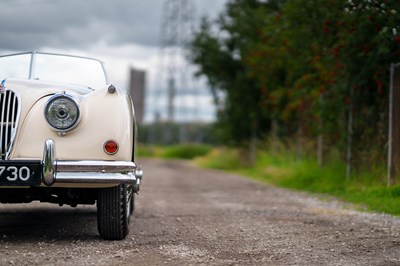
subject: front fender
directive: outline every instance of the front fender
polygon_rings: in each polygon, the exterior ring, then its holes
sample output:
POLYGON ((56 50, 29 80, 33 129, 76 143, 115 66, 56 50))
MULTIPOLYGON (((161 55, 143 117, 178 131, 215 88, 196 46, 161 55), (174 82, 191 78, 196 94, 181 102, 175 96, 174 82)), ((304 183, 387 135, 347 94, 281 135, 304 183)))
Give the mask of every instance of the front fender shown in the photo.
POLYGON ((132 158, 136 124, 135 123, 134 111, 131 105, 131 101, 129 96, 124 90, 118 89, 113 93, 109 93, 106 87, 85 95, 80 95, 78 99, 81 116, 80 124, 73 130, 64 136, 60 135, 49 127, 44 116, 44 111, 46 103, 52 95, 41 98, 31 109, 27 114, 25 118, 21 118, 22 123, 19 131, 16 137, 14 148, 10 158, 17 159, 37 159, 42 157, 44 144, 47 139, 53 139, 57 147, 56 153, 57 159, 64 160, 121 160, 130 161, 132 158), (109 155, 104 152, 103 148, 104 142, 110 139, 116 140, 119 144, 119 149, 116 155, 109 155))

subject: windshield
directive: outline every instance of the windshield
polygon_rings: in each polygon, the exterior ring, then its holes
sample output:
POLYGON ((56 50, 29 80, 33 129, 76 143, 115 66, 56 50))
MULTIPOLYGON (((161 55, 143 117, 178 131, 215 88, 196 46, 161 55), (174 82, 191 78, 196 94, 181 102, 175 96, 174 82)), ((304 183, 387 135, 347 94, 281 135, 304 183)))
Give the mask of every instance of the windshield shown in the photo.
POLYGON ((31 79, 65 83, 86 86, 95 89, 104 87, 107 83, 106 77, 102 62, 95 59, 65 55, 41 53, 25 53, 23 54, 18 54, 2 56, 0 58, 0 79, 13 78, 31 79), (30 61, 33 57, 33 62, 30 61))

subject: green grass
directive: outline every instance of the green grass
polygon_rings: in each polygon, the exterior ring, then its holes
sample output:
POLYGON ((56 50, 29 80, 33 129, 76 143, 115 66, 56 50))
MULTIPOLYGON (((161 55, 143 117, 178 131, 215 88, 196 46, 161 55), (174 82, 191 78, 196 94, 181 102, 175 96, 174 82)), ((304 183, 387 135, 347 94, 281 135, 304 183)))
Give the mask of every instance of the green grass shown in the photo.
POLYGON ((184 159, 189 160, 200 156, 204 156, 208 154, 211 150, 211 147, 207 145, 193 144, 183 144, 179 145, 167 146, 164 151, 161 155, 163 158, 172 159, 184 159))
POLYGON ((348 180, 345 176, 345 165, 339 160, 335 160, 322 167, 318 166, 314 159, 299 159, 288 152, 284 153, 259 152, 254 166, 250 167, 244 164, 238 151, 234 149, 222 148, 224 149, 216 149, 204 156, 195 160, 198 164, 204 167, 225 170, 247 176, 277 186, 314 193, 330 195, 355 204, 364 210, 383 212, 395 215, 400 215, 400 184, 389 188, 385 184, 384 179, 385 173, 384 171, 372 173, 367 171, 362 171, 348 180))
POLYGON ((138 149, 140 157, 155 157, 167 159, 179 159, 190 160, 201 156, 205 156, 211 151, 211 147, 207 145, 199 144, 180 144, 182 145, 160 146, 156 146, 140 145, 138 149))
POLYGON ((223 170, 236 173, 262 181, 272 185, 319 194, 330 195, 352 203, 364 210, 383 212, 395 215, 400 215, 400 185, 387 188, 384 181, 385 171, 361 171, 350 179, 345 178, 345 165, 338 159, 332 159, 331 162, 321 167, 312 159, 300 159, 295 157, 291 151, 277 152, 262 151, 258 152, 256 162, 251 166, 245 163, 244 155, 238 149, 228 148, 213 148, 207 145, 191 144, 167 146, 139 146, 139 157, 155 157, 169 159, 193 159, 195 163, 203 167, 223 170))

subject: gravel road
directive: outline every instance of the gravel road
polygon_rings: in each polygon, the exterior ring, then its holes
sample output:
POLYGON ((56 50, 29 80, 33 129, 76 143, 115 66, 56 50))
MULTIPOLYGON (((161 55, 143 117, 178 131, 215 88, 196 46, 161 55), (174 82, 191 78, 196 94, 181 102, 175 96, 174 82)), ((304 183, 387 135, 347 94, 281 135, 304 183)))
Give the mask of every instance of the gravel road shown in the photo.
POLYGON ((400 219, 385 215, 357 212, 347 205, 331 200, 324 200, 301 193, 275 188, 237 176, 217 171, 200 169, 187 162, 152 160, 142 160, 145 175, 142 190, 136 200, 136 210, 130 226, 131 234, 124 241, 104 241, 97 235, 96 212, 95 206, 80 206, 76 208, 40 203, 17 205, 0 205, 0 265, 400 265, 400 219))

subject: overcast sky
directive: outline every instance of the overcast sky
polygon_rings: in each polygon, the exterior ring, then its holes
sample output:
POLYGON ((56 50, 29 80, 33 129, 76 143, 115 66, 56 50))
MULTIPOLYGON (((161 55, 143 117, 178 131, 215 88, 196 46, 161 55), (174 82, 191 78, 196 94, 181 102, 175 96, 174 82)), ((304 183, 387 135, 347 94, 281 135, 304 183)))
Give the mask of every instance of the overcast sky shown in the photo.
MULTIPOLYGON (((37 0, 0 0, 0 29, 1 37, 0 48, 8 50, 23 50, 40 49, 44 47, 53 47, 59 49, 87 49, 97 43, 104 43, 108 46, 117 46, 133 44, 148 46, 158 46, 162 8, 166 0, 37 0)), ((221 9, 226 0, 189 0, 197 6, 195 7, 199 16, 206 14, 214 17, 221 9)))
MULTIPOLYGON (((148 86, 150 90, 155 86, 154 78, 159 59, 159 43, 163 4, 168 0, 30 0, 0 0, 0 50, 2 54, 12 51, 29 51, 33 50, 59 52, 96 57, 105 61, 111 79, 113 83, 123 87, 127 86, 127 75, 129 66, 143 69, 148 72, 148 86)), ((195 6, 197 19, 204 15, 214 18, 221 12, 227 0, 190 0, 195 6)))

